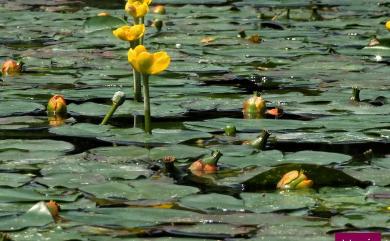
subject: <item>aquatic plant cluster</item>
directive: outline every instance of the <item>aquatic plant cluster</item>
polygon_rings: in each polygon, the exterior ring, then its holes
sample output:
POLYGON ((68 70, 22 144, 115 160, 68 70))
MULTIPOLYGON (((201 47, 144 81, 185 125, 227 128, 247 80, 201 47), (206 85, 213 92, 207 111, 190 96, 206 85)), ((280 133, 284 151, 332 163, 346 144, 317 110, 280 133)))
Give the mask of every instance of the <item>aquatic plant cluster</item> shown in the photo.
POLYGON ((0 240, 178 240, 333 240, 336 232, 363 231, 381 232, 383 240, 390 239, 390 181, 388 177, 390 158, 389 58, 390 54, 390 5, 383 1, 376 3, 364 0, 344 1, 268 1, 190 0, 62 1, 54 3, 45 0, 37 2, 10 1, 0 4, 0 27, 5 34, 0 39, 1 83, 0 126, 0 240))

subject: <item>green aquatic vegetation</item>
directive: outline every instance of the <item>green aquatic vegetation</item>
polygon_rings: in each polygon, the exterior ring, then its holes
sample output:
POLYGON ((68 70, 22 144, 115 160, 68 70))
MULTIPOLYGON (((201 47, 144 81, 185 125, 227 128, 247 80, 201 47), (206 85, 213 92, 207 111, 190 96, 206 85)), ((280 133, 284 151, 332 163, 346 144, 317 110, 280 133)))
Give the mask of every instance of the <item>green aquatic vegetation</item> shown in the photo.
POLYGON ((8 1, 0 6, 0 63, 13 59, 25 62, 21 73, 0 76, 0 238, 18 241, 31 240, 178 240, 333 240, 333 233, 342 230, 369 230, 382 232, 382 240, 389 239, 388 233, 390 197, 389 164, 390 117, 389 98, 389 32, 386 28, 388 3, 360 0, 337 1, 333 0, 312 2, 297 0, 268 1, 184 0, 138 1, 127 2, 119 1, 62 1, 54 3, 43 1, 8 1), (304 190, 277 190, 277 184, 283 176, 292 171, 302 172, 314 185, 304 190), (191 163, 209 158, 215 149, 221 151, 217 170, 199 175, 188 170, 191 163), (255 91, 263 97, 259 109, 263 119, 244 119, 243 104, 255 91), (148 85, 150 118, 153 123, 153 135, 145 133, 144 106, 142 98, 142 74, 148 85), (48 118, 47 113, 56 109, 46 107, 50 98, 62 95, 67 106, 64 118, 48 118), (56 221, 43 204, 53 200, 61 206, 56 221), (127 98, 113 104, 112 95, 120 90, 127 98), (167 51, 171 63, 167 71, 154 75, 167 67, 168 59, 160 50, 167 51), (264 139, 258 135, 266 129, 271 135, 264 139), (353 88, 360 91, 353 99, 353 88), (129 81, 134 75, 139 82, 129 81), (157 58, 164 57, 163 65, 157 58), (166 14, 159 12, 163 7, 166 14))

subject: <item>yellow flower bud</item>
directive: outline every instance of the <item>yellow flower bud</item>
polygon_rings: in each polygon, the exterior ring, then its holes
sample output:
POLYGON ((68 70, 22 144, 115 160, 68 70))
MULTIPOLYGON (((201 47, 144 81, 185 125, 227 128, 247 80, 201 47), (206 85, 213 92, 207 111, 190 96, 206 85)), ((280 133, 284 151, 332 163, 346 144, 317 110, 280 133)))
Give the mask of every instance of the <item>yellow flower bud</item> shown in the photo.
POLYGON ((47 107, 47 111, 49 115, 65 115, 67 112, 67 108, 65 100, 62 95, 54 95, 49 101, 47 107))
POLYGON ((385 26, 388 31, 390 31, 390 20, 386 22, 385 26))
POLYGON ((158 32, 161 31, 163 25, 163 21, 158 19, 155 19, 152 24, 152 26, 154 26, 158 32))
POLYGON ((166 14, 166 11, 165 6, 161 5, 158 5, 154 7, 153 12, 153 13, 160 14, 166 14))
POLYGON ((133 49, 130 49, 128 53, 128 62, 132 65, 134 69, 143 74, 154 75, 159 73, 167 69, 170 63, 170 57, 167 53, 163 51, 155 53, 149 53, 143 45, 139 45, 133 49))
POLYGON ((126 5, 125 6, 125 11, 134 18, 139 18, 144 17, 149 10, 148 4, 143 2, 136 1, 134 2, 128 1, 126 5))
POLYGON ((54 219, 57 219, 59 217, 60 205, 56 202, 51 200, 48 202, 46 202, 46 205, 51 214, 54 219))
POLYGON ((2 73, 4 76, 8 75, 12 76, 16 74, 21 72, 22 70, 22 64, 14 60, 6 60, 2 65, 2 73))
POLYGON ((122 40, 127 41, 133 41, 137 40, 143 36, 144 36, 145 31, 145 27, 144 24, 140 24, 132 26, 125 25, 113 31, 113 35, 122 40))
POLYGON ((308 179, 306 175, 302 171, 298 172, 296 169, 285 174, 277 184, 277 188, 280 189, 284 190, 293 189, 298 189, 309 188, 313 185, 313 181, 308 179))
POLYGON ((243 107, 243 111, 245 115, 248 115, 248 117, 258 114, 260 118, 261 117, 265 114, 266 110, 266 103, 264 99, 260 96, 257 96, 256 94, 245 101, 244 100, 243 107))

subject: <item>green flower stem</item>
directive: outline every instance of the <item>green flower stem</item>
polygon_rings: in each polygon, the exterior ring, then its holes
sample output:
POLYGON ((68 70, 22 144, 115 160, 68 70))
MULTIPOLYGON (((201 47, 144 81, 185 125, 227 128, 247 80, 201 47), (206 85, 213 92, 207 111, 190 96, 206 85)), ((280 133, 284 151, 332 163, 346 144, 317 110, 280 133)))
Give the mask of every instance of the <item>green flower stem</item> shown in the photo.
POLYGON ((107 114, 105 116, 101 123, 101 125, 105 125, 114 113, 118 107, 122 105, 125 101, 125 95, 122 91, 118 91, 116 92, 115 92, 113 97, 112 98, 112 104, 111 108, 107 114))
MULTIPOLYGON (((133 81, 134 95, 134 99, 136 102, 140 102, 142 101, 141 84, 141 74, 133 68, 133 81)), ((135 48, 137 45, 137 43, 135 42, 130 42, 130 46, 131 48, 135 48)))
POLYGON ((151 125, 150 103, 149 90, 149 75, 145 74, 142 75, 143 79, 143 85, 144 103, 144 129, 146 133, 151 134, 152 134, 151 125))
POLYGON ((106 125, 106 124, 111 117, 119 106, 117 103, 113 103, 110 110, 109 111, 105 116, 101 123, 99 124, 102 125, 106 125))
MULTIPOLYGON (((139 40, 139 44, 142 45, 143 45, 144 41, 144 34, 139 40)), ((143 17, 140 18, 140 23, 138 24, 144 24, 144 22, 145 18, 143 17)))

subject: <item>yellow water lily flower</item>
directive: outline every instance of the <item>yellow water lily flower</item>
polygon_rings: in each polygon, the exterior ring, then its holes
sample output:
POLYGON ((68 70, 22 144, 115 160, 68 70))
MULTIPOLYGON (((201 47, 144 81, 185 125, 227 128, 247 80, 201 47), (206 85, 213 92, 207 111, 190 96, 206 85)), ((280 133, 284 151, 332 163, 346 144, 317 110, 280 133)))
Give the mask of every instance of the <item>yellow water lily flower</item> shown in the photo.
POLYGON ((390 31, 390 20, 386 22, 385 25, 386 29, 390 31))
POLYGON ((149 10, 148 4, 146 2, 134 1, 135 2, 128 1, 126 5, 125 6, 125 11, 134 18, 139 18, 144 17, 149 10))
POLYGON ((149 53, 143 45, 139 45, 133 49, 130 49, 128 53, 128 60, 135 70, 143 74, 152 75, 158 74, 168 68, 170 61, 170 57, 167 53, 163 51, 154 53, 149 53))
POLYGON ((152 0, 128 0, 127 3, 130 4, 137 2, 143 3, 147 3, 145 4, 150 5, 152 2, 152 0))
POLYGON ((113 35, 114 35, 118 38, 125 41, 134 41, 144 36, 145 30, 145 25, 143 24, 137 24, 139 25, 130 26, 126 25, 119 28, 113 31, 113 35))
POLYGON ((284 190, 295 189, 302 189, 309 188, 313 186, 313 181, 309 179, 308 178, 302 171, 293 170, 283 175, 283 176, 277 184, 277 188, 280 189, 284 190))

